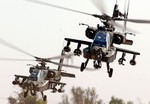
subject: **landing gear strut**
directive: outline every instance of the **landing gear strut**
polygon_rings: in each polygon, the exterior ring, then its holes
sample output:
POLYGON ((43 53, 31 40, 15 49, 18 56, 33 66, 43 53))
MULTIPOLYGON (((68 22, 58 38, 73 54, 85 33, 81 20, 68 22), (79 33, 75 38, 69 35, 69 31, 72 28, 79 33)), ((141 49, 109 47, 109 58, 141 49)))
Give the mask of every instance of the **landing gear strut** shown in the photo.
POLYGON ((84 61, 81 65, 80 71, 82 72, 86 67, 89 60, 88 58, 84 64, 84 61))
POLYGON ((30 86, 30 94, 33 96, 37 95, 36 94, 36 90, 35 92, 36 87, 34 83, 31 82, 29 86, 30 86))
POLYGON ((112 77, 113 72, 113 68, 110 68, 110 66, 108 62, 107 65, 107 70, 109 77, 112 77))

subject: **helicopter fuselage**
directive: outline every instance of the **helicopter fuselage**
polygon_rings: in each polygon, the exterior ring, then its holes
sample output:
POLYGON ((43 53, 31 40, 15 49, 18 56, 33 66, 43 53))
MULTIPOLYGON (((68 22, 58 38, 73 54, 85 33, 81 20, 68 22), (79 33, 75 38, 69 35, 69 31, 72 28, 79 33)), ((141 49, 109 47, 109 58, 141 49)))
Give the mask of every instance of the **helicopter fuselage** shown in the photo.
POLYGON ((91 50, 87 47, 88 48, 84 48, 83 51, 83 56, 84 58, 96 60, 104 62, 109 62, 109 63, 113 62, 116 58, 116 53, 117 55, 116 48, 115 47, 111 47, 108 51, 104 51, 106 50, 100 47, 92 47, 94 48, 91 50), (95 51, 95 49, 98 49, 96 53, 94 52, 93 53, 93 49, 95 51))
POLYGON ((113 62, 116 58, 116 53, 117 55, 116 48, 111 45, 112 43, 112 34, 110 32, 104 31, 98 31, 96 34, 94 39, 91 45, 90 46, 83 49, 83 56, 84 58, 96 60, 105 62, 109 62, 109 63, 113 62))

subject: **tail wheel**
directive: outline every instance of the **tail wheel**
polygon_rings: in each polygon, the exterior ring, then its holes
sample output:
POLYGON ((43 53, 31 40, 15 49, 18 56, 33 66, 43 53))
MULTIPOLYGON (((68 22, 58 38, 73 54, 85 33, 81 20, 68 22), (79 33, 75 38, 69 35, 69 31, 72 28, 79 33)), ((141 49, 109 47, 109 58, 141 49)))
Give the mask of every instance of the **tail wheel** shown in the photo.
POLYGON ((113 69, 111 67, 110 70, 108 74, 109 74, 109 77, 112 77, 113 71, 113 69))

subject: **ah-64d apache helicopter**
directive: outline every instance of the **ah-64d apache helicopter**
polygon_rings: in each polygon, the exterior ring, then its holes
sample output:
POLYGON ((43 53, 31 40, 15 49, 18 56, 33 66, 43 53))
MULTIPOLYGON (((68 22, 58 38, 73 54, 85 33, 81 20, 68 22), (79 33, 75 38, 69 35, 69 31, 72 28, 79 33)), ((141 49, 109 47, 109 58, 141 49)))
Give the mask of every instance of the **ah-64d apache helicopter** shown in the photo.
POLYGON ((67 41, 67 45, 64 47, 64 51, 66 52, 70 52, 71 50, 69 46, 71 42, 74 42, 78 44, 76 49, 74 50, 74 54, 80 56, 82 52, 80 51, 81 44, 88 45, 88 47, 84 48, 83 51, 83 57, 87 59, 86 61, 81 64, 80 70, 83 71, 86 67, 90 59, 94 60, 93 65, 95 69, 101 68, 102 65, 101 62, 105 62, 107 66, 107 70, 109 77, 112 77, 113 71, 109 64, 113 62, 116 58, 117 52, 122 52, 122 56, 118 61, 120 65, 124 65, 123 62, 125 61, 125 57, 126 53, 133 54, 133 57, 130 62, 131 65, 136 65, 136 60, 135 62, 136 55, 140 55, 140 53, 138 52, 125 49, 116 47, 115 48, 114 44, 122 45, 120 44, 132 45, 133 43, 133 41, 126 38, 127 34, 133 35, 133 33, 130 33, 126 32, 126 26, 127 22, 140 23, 150 23, 150 20, 132 19, 128 19, 128 14, 130 1, 126 2, 125 3, 125 10, 122 14, 118 8, 117 0, 114 7, 113 14, 112 16, 107 15, 104 10, 106 9, 100 7, 102 7, 106 7, 104 6, 103 5, 102 0, 90 0, 98 7, 99 7, 103 14, 102 15, 92 14, 84 12, 71 9, 55 5, 51 4, 36 0, 26 0, 28 1, 41 4, 52 7, 69 11, 83 14, 95 17, 100 19, 100 20, 103 24, 103 26, 96 25, 98 26, 95 28, 83 23, 79 25, 86 25, 87 27, 85 34, 88 38, 94 40, 91 42, 82 40, 66 38, 64 39, 67 41), (123 33, 115 31, 115 26, 118 26, 115 21, 124 21, 123 33))
POLYGON ((62 92, 64 92, 64 89, 63 89, 66 84, 67 83, 61 82, 61 77, 66 77, 75 78, 75 75, 73 74, 62 71, 62 66, 71 67, 79 68, 79 67, 71 65, 63 64, 64 58, 69 58, 73 55, 71 54, 64 54, 66 53, 62 50, 61 56, 57 56, 49 58, 43 58, 37 57, 28 53, 21 49, 13 45, 2 39, 0 39, 0 43, 8 47, 16 50, 32 57, 36 59, 35 60, 27 59, 18 59, 4 58, 0 58, 0 60, 18 61, 37 61, 40 63, 36 65, 34 65, 28 64, 32 67, 29 68, 29 71, 30 75, 29 76, 21 75, 15 75, 15 79, 12 83, 15 85, 17 85, 23 89, 24 93, 24 97, 27 97, 28 93, 30 92, 30 94, 34 96, 38 93, 36 92, 41 92, 42 98, 43 96, 43 101, 46 101, 47 97, 47 96, 42 93, 47 90, 52 90, 53 94, 54 93, 57 91, 61 93, 62 92), (58 69, 50 69, 47 65, 46 67, 46 63, 51 63, 57 65, 58 65, 58 69), (60 61, 59 63, 51 61, 53 59, 60 59, 60 61))

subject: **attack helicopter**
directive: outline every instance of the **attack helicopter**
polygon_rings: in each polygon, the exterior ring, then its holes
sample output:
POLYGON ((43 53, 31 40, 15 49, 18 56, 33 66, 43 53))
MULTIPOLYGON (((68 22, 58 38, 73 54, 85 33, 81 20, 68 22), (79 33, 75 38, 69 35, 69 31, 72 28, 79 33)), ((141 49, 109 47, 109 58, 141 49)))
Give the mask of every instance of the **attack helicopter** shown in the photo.
MULTIPOLYGON (((18 61, 37 61, 38 63, 37 65, 27 64, 30 66, 29 71, 30 75, 29 76, 23 75, 13 75, 15 76, 15 80, 13 81, 12 82, 13 85, 17 85, 23 89, 24 93, 24 97, 28 97, 27 96, 29 92, 32 96, 35 96, 39 91, 41 94, 44 102, 45 101, 47 100, 47 96, 42 93, 47 90, 52 90, 53 94, 54 93, 57 91, 60 93, 65 91, 64 88, 64 86, 67 84, 63 82, 61 82, 61 78, 64 77, 66 77, 75 78, 75 74, 69 73, 66 72, 62 70, 62 66, 69 66, 64 64, 63 65, 64 59, 65 58, 69 57, 68 58, 72 56, 71 54, 65 54, 65 50, 64 52, 62 49, 61 56, 57 56, 49 58, 42 58, 34 56, 17 47, 10 43, 2 39, 0 39, 0 43, 8 47, 23 53, 27 55, 31 56, 36 59, 35 60, 27 59, 18 59, 4 58, 0 58, 0 60, 18 61), (46 65, 46 63, 51 63, 57 65, 58 65, 58 69, 50 69, 49 66, 46 65), (53 59, 60 59, 59 63, 51 61, 53 59)), ((72 65, 71 67, 73 67, 72 65)))
POLYGON ((82 52, 80 49, 82 43, 83 44, 89 46, 83 49, 83 57, 87 59, 86 61, 81 64, 80 70, 83 71, 86 67, 88 63, 89 60, 94 60, 93 65, 95 69, 101 68, 102 66, 101 62, 105 62, 107 67, 107 70, 109 77, 112 77, 113 72, 113 68, 112 67, 111 69, 109 64, 113 62, 116 58, 117 52, 122 52, 122 56, 118 61, 120 65, 124 65, 125 57, 126 53, 133 54, 133 56, 130 62, 131 65, 136 65, 136 60, 135 62, 136 55, 140 55, 140 53, 138 52, 125 49, 121 48, 115 46, 115 44, 119 45, 123 44, 128 45, 132 45, 133 43, 133 41, 129 39, 127 39, 126 35, 134 35, 134 33, 127 32, 127 22, 138 23, 143 23, 145 24, 150 23, 150 20, 138 19, 130 19, 128 18, 129 8, 130 1, 129 0, 125 2, 125 8, 124 13, 121 12, 118 7, 117 0, 116 0, 116 4, 114 6, 113 12, 112 16, 106 14, 105 9, 101 7, 105 7, 102 0, 91 0, 94 4, 99 9, 102 14, 102 15, 97 14, 93 14, 76 10, 59 6, 52 4, 44 2, 37 0, 25 0, 27 1, 40 4, 51 7, 61 9, 68 11, 74 12, 86 15, 95 17, 99 19, 103 25, 101 27, 99 24, 95 27, 90 26, 86 24, 82 23, 79 25, 85 25, 87 26, 87 30, 86 28, 85 33, 86 37, 93 40, 92 42, 82 40, 67 38, 64 39, 67 41, 67 45, 64 47, 64 51, 66 52, 70 52, 71 50, 69 46, 71 42, 74 42, 78 44, 76 49, 74 50, 74 54, 78 56, 80 56, 82 52), (124 21, 123 32, 119 32, 115 30, 116 28, 121 26, 115 21, 124 21))
MULTIPOLYGON (((67 73, 62 71, 61 68, 62 70, 62 65, 59 65, 57 70, 55 69, 50 69, 47 65, 46 67, 46 62, 42 60, 42 62, 36 65, 37 66, 32 65, 29 70, 30 74, 29 76, 15 75, 15 80, 11 83, 14 85, 19 85, 24 91, 24 97, 26 98, 28 94, 29 91, 32 96, 35 96, 37 92, 41 92, 41 94, 44 102, 45 100, 46 102, 47 97, 48 96, 44 95, 43 91, 50 90, 54 93, 57 91, 60 93, 64 92, 65 91, 64 89, 64 85, 65 87, 66 83, 60 82, 61 78, 62 77, 66 77, 75 78, 75 74, 67 73), (58 89, 56 88, 59 87, 58 89), (20 80, 21 79, 23 80, 20 80)), ((62 64, 64 59, 60 59, 60 64, 62 64)), ((64 55, 64 51, 62 51, 62 55, 64 55)), ((30 63, 29 65, 31 65, 30 63)))
POLYGON ((78 44, 76 49, 74 50, 74 54, 78 56, 80 56, 82 53, 81 49, 80 51, 81 44, 87 45, 89 47, 84 48, 83 51, 83 57, 87 59, 86 61, 81 63, 80 71, 83 71, 86 67, 90 59, 94 60, 93 63, 93 67, 96 69, 98 69, 102 67, 102 62, 105 62, 107 67, 107 70, 109 77, 112 77, 113 72, 113 68, 112 67, 111 69, 109 64, 113 62, 116 58, 117 52, 122 52, 122 56, 118 61, 118 62, 120 65, 124 65, 125 57, 126 53, 133 54, 133 58, 130 60, 130 64, 132 65, 136 65, 136 60, 135 62, 136 55, 140 55, 140 53, 138 52, 125 49, 114 46, 114 44, 118 44, 119 45, 123 44, 128 45, 132 45, 133 43, 133 41, 126 38, 126 35, 128 34, 133 35, 133 33, 128 33, 126 31, 126 27, 127 21, 124 21, 124 26, 123 33, 117 32, 115 30, 115 21, 120 20, 122 19, 119 18, 121 17, 125 18, 123 19, 122 20, 127 20, 130 0, 128 3, 127 12, 124 13, 124 14, 119 11, 117 1, 114 7, 113 14, 111 18, 108 14, 98 15, 94 15, 94 16, 99 18, 103 24, 103 26, 100 26, 98 23, 97 27, 93 27, 83 23, 79 24, 80 25, 86 25, 87 27, 86 31, 85 29, 85 34, 87 38, 94 40, 91 42, 82 40, 67 38, 64 39, 67 41, 67 45, 63 48, 66 52, 70 52, 71 50, 69 46, 71 42, 74 42, 78 44))

